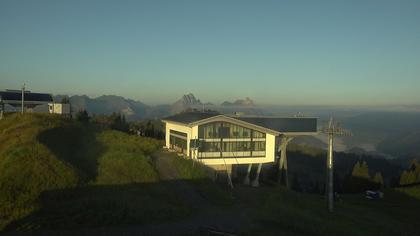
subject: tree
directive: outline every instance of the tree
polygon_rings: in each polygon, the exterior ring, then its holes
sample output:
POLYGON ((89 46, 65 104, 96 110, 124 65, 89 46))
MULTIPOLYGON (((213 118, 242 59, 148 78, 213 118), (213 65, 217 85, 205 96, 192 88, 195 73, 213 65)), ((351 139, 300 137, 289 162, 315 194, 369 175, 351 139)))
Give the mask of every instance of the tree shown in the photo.
POLYGON ((356 176, 359 175, 361 167, 360 163, 358 162, 360 161, 357 161, 354 166, 352 172, 352 176, 356 176))
POLYGON ((404 170, 401 175, 400 178, 399 184, 402 185, 406 185, 408 182, 408 172, 405 170, 404 170))
POLYGON ((361 163, 358 161, 355 165, 352 172, 352 176, 355 177, 363 178, 368 179, 370 178, 369 173, 369 171, 368 166, 366 161, 363 161, 363 163, 361 163))
POLYGON ((382 187, 384 186, 384 182, 381 172, 376 172, 374 176, 372 181, 377 185, 379 186, 377 187, 382 187))
POLYGON ((359 161, 354 165, 351 176, 350 175, 347 179, 345 188, 347 192, 354 192, 352 193, 362 192, 373 187, 373 184, 370 179, 368 166, 366 161, 361 162, 359 161))
POLYGON ((401 175, 400 178, 399 184, 402 185, 408 185, 418 183, 420 183, 420 164, 414 159, 410 164, 409 168, 408 170, 404 170, 401 175))
POLYGON ((146 125, 145 132, 145 136, 148 137, 155 137, 155 131, 154 126, 150 120, 149 120, 146 125))
POLYGON ((119 113, 112 113, 112 114, 110 117, 110 127, 113 129, 125 132, 128 132, 129 128, 129 126, 126 122, 125 116, 119 113))
POLYGON ((414 176, 413 176, 415 184, 416 183, 420 183, 420 165, 415 158, 414 160, 412 160, 411 164, 410 169, 413 173, 414 176))
POLYGON ((420 167, 420 164, 418 163, 416 159, 413 159, 410 164, 409 170, 412 171, 414 171, 420 167))
POLYGON ((77 113, 76 118, 78 121, 86 123, 89 122, 90 117, 89 116, 87 111, 85 110, 81 110, 77 113))
POLYGON ((61 100, 61 103, 64 104, 70 104, 70 100, 68 96, 63 96, 61 100))

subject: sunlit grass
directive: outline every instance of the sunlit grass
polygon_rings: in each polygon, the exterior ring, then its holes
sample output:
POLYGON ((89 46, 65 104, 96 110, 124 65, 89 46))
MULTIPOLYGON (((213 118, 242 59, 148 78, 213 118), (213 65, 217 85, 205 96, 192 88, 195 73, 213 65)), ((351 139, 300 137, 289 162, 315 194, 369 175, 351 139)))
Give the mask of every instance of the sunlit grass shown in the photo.
MULTIPOLYGON (((94 125, 81 123, 54 115, 44 114, 13 114, 0 121, 0 230, 10 223, 24 218, 37 212, 45 212, 46 203, 39 200, 40 194, 52 191, 56 192, 55 197, 63 190, 67 195, 72 188, 79 192, 80 187, 89 188, 89 186, 104 185, 152 183, 158 181, 157 174, 152 166, 149 155, 161 147, 163 143, 154 139, 132 136, 116 131, 99 128, 94 125)), ((71 208, 80 210, 81 217, 88 217, 86 206, 86 203, 101 213, 100 207, 94 207, 96 203, 89 201, 76 194, 72 200, 74 204, 71 208)), ((104 187, 114 198, 115 203, 129 199, 135 190, 126 191, 122 188, 119 192, 123 193, 119 199, 109 188, 104 187)), ((164 189, 160 188, 151 188, 150 192, 143 198, 159 192, 159 196, 165 196, 164 189)), ((127 201, 126 207, 137 211, 147 205, 136 205, 131 201, 127 201)), ((57 210, 68 214, 64 201, 58 201, 63 207, 57 206, 57 210)), ((104 196, 97 195, 95 201, 101 202, 104 196)), ((35 226, 25 222, 27 230, 35 226)), ((157 201, 169 201, 164 197, 159 197, 157 201)), ((112 200, 108 198, 107 202, 112 205, 112 200)), ((55 199, 50 199, 53 203, 55 199)))
POLYGON ((398 191, 407 195, 413 198, 420 200, 420 185, 415 186, 405 187, 397 188, 397 192, 398 191))

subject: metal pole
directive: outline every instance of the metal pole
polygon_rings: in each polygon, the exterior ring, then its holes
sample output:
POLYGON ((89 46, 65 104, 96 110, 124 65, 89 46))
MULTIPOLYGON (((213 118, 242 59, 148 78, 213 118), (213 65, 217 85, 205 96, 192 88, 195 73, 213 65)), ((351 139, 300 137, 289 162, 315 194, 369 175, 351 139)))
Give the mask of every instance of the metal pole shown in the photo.
POLYGON ((246 176, 244 180, 244 184, 247 185, 251 184, 250 183, 250 173, 252 168, 252 164, 249 164, 248 167, 246 176))
POLYGON ((259 187, 259 176, 261 171, 262 165, 262 163, 259 163, 257 170, 256 176, 251 185, 254 187, 259 187))
POLYGON ((328 136, 328 158, 327 162, 328 180, 328 193, 327 191, 328 197, 328 208, 330 212, 333 212, 333 203, 334 199, 333 192, 333 133, 329 133, 328 136))
POLYGON ((351 132, 342 128, 337 124, 339 123, 334 122, 332 115, 328 123, 329 124, 325 124, 323 129, 322 132, 328 135, 328 154, 326 164, 326 180, 325 189, 326 199, 328 207, 329 212, 333 212, 334 208, 333 207, 334 202, 333 175, 334 162, 333 159, 333 141, 334 135, 351 136, 352 136, 351 132))
POLYGON ((22 87, 21 98, 21 112, 23 115, 24 111, 24 98, 25 86, 25 82, 22 87))
POLYGON ((3 119, 4 108, 4 104, 1 98, 0 99, 0 110, 1 108, 0 115, 0 120, 3 119))
POLYGON ((294 138, 290 137, 282 137, 281 139, 280 148, 281 152, 280 154, 279 167, 279 171, 278 182, 280 183, 284 181, 287 189, 289 189, 288 172, 287 153, 287 146, 289 142, 294 138))

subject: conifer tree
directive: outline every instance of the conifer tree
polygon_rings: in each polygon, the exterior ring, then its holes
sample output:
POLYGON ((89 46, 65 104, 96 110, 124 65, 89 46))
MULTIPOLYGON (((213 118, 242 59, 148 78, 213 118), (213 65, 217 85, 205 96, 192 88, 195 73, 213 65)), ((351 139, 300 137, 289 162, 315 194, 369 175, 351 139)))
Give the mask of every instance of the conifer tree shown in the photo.
POLYGON ((352 176, 358 176, 360 172, 360 168, 361 169, 359 161, 357 161, 354 166, 352 172, 352 176))
POLYGON ((363 161, 363 163, 361 163, 358 161, 355 165, 353 169, 352 174, 353 177, 357 177, 361 178, 368 179, 370 178, 369 173, 368 165, 367 165, 366 161, 363 161))
POLYGON ((411 184, 420 183, 420 165, 415 158, 410 164, 410 165, 408 170, 404 170, 400 177, 400 185, 407 185, 411 184))
POLYGON ((384 184, 383 178, 381 172, 376 172, 373 179, 373 182, 379 185, 380 185, 381 188, 384 184))
POLYGON ((87 123, 87 121, 88 123, 90 118, 87 111, 85 110, 81 110, 77 113, 76 118, 77 120, 83 122, 87 123))
POLYGON ((408 183, 408 172, 404 170, 401 175, 399 184, 402 185, 407 185, 408 183))
POLYGON ((368 166, 366 161, 363 161, 363 164, 361 166, 360 173, 360 177, 368 179, 370 178, 369 173, 369 171, 368 166))

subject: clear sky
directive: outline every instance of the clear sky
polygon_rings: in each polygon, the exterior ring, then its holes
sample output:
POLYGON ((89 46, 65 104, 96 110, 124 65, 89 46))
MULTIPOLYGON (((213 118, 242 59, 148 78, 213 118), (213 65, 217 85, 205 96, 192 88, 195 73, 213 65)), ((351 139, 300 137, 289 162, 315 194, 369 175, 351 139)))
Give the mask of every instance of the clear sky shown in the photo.
POLYGON ((0 0, 0 89, 17 88, 25 81, 30 90, 58 94, 84 94, 96 96, 104 94, 120 95, 152 104, 173 102, 183 94, 192 92, 203 101, 220 102, 249 96, 258 104, 349 105, 420 104, 420 1, 395 0, 361 1, 338 0, 328 1, 281 1, 211 0, 126 1, 60 0, 42 1, 0 0))

